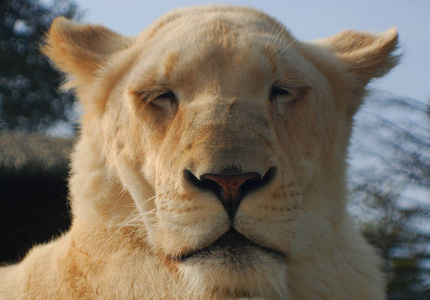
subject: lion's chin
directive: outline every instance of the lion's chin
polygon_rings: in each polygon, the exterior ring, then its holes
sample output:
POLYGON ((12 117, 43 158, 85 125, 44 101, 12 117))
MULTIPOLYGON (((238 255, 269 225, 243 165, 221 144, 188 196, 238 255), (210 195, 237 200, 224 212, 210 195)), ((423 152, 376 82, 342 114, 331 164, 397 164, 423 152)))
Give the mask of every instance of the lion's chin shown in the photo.
POLYGON ((174 258, 176 260, 180 262, 195 261, 199 261, 207 259, 215 259, 225 261, 226 264, 239 267, 243 264, 246 265, 254 262, 254 257, 256 252, 266 252, 266 254, 273 256, 274 259, 278 259, 283 262, 285 258, 285 254, 270 248, 265 247, 254 242, 247 238, 236 230, 232 228, 218 238, 214 243, 204 248, 182 256, 174 258))
POLYGON ((198 290, 203 294, 215 290, 223 292, 226 297, 266 297, 272 299, 278 299, 283 298, 287 294, 286 283, 286 272, 285 255, 272 249, 266 248, 251 241, 233 229, 230 229, 215 242, 207 247, 180 258, 178 266, 183 278, 191 285, 190 289, 195 291, 198 290))

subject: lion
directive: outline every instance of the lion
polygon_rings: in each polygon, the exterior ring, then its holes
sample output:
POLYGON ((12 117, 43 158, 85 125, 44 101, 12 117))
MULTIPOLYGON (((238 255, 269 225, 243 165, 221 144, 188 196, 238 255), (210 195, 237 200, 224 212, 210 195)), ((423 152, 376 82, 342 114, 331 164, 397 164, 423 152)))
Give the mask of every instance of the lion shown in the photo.
POLYGON ((395 53, 398 37, 394 28, 380 34, 345 31, 331 37, 310 42, 300 42, 280 23, 262 12, 246 7, 212 5, 179 9, 165 15, 135 38, 124 37, 102 26, 76 24, 61 17, 55 19, 43 45, 43 51, 67 77, 64 88, 74 90, 83 108, 79 140, 72 155, 72 168, 69 182, 71 207, 73 218, 71 229, 50 243, 34 247, 20 263, 0 269, 0 299, 225 299, 248 298, 273 299, 385 299, 385 282, 378 253, 361 236, 347 210, 346 159, 354 115, 362 103, 368 82, 387 73, 399 60, 395 53))

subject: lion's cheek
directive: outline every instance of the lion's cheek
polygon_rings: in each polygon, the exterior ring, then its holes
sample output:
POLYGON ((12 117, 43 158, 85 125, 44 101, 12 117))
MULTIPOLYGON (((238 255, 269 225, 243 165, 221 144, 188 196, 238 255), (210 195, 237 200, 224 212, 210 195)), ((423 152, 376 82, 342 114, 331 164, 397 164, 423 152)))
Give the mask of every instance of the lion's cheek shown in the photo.
POLYGON ((268 203, 264 204, 259 204, 255 206, 251 203, 243 202, 236 216, 235 223, 235 228, 241 233, 250 239, 259 244, 270 249, 272 249, 289 256, 290 250, 290 245, 294 230, 293 223, 297 216, 300 209, 281 205, 268 203))

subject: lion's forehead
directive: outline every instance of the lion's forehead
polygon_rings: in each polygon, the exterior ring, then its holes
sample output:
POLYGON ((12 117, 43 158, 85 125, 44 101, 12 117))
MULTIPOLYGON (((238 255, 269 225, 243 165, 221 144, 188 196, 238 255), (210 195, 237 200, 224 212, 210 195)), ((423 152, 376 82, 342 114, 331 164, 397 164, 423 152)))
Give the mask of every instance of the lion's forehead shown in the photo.
POLYGON ((241 89, 251 95, 257 96, 267 92, 267 85, 271 85, 275 79, 281 77, 276 72, 280 70, 287 70, 296 73, 293 68, 285 67, 288 63, 286 58, 292 57, 295 62, 298 51, 294 49, 293 39, 284 27, 266 15, 257 11, 247 9, 219 10, 202 10, 181 12, 176 15, 161 19, 158 23, 142 33, 135 41, 135 47, 142 48, 138 52, 140 64, 134 65, 135 74, 146 74, 132 77, 136 82, 131 84, 140 85, 145 79, 167 83, 172 90, 179 87, 191 97, 203 92, 220 90, 233 92, 236 97, 241 90, 236 87, 246 86, 246 89, 241 89))
POLYGON ((252 11, 243 10, 233 12, 217 11, 189 12, 171 20, 162 23, 154 29, 150 29, 142 33, 135 42, 137 46, 151 44, 148 48, 154 51, 166 50, 166 48, 180 53, 181 56, 191 56, 188 54, 199 54, 194 56, 207 61, 209 55, 211 59, 218 58, 219 65, 228 60, 228 58, 246 57, 251 49, 268 54, 267 49, 277 50, 283 47, 272 47, 275 39, 278 43, 290 44, 293 39, 287 30, 281 25, 266 15, 252 11))
POLYGON ((271 35, 288 40, 292 40, 290 33, 286 30, 284 26, 269 16, 261 12, 252 9, 241 7, 235 7, 218 5, 215 9, 206 7, 195 7, 191 9, 184 9, 175 11, 160 19, 138 37, 138 42, 145 43, 153 39, 164 39, 170 36, 176 38, 181 38, 193 36, 208 36, 212 38, 221 38, 229 36, 231 38, 239 33, 246 36, 254 36, 264 34, 271 35))

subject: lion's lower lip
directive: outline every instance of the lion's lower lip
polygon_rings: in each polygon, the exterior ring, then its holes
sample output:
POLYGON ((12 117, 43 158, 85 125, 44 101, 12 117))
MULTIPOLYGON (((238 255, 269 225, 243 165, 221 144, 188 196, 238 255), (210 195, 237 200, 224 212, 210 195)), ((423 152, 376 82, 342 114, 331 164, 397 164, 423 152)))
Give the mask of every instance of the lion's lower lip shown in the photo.
POLYGON ((206 247, 185 255, 172 258, 178 261, 184 262, 191 258, 199 257, 203 258, 209 254, 214 251, 220 250, 224 250, 230 256, 239 255, 244 252, 246 248, 253 248, 262 250, 276 257, 281 259, 285 258, 285 254, 276 250, 262 246, 250 240, 232 228, 225 233, 220 238, 210 245, 206 247))

